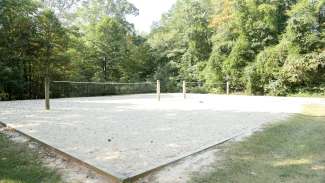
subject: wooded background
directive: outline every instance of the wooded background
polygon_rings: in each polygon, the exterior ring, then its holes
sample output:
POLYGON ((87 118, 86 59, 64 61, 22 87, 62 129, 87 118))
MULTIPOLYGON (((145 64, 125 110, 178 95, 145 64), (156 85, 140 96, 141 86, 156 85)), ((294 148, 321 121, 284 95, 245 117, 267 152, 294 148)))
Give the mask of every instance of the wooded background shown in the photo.
POLYGON ((144 35, 136 32, 133 25, 126 20, 126 16, 139 14, 137 8, 125 0, 0 0, 0 100, 44 98, 44 80, 48 68, 50 80, 135 82, 161 80, 164 91, 176 91, 183 80, 196 82, 201 80, 206 91, 216 93, 221 92, 220 86, 212 85, 229 79, 233 91, 262 95, 287 95, 297 93, 317 93, 321 95, 325 93, 325 0, 178 0, 168 13, 164 14, 159 22, 153 24, 151 33, 144 35))

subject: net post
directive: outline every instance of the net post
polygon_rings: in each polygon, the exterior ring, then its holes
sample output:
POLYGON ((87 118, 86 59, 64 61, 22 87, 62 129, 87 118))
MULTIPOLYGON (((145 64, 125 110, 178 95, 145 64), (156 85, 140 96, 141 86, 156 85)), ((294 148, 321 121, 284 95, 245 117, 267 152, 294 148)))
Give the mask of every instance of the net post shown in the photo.
POLYGON ((185 100, 186 98, 186 81, 183 81, 183 96, 185 100))
POLYGON ((226 90, 228 96, 230 92, 229 87, 230 89, 230 84, 228 80, 226 84, 227 85, 226 88, 227 86, 226 90))
POLYGON ((45 81, 44 85, 45 91, 45 108, 46 110, 50 110, 50 84, 49 77, 45 77, 45 81))
POLYGON ((156 90, 157 94, 157 100, 160 101, 160 80, 157 80, 157 86, 156 90))

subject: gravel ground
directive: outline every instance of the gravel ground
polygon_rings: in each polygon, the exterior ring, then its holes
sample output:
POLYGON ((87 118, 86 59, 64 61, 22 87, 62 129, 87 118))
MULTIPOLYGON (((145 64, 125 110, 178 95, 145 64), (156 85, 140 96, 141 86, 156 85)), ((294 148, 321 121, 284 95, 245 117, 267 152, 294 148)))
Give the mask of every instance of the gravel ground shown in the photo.
POLYGON ((204 95, 189 95, 187 100, 183 100, 181 94, 167 94, 162 96, 162 101, 158 102, 152 94, 145 95, 133 95, 106 97, 59 99, 51 100, 52 107, 51 111, 45 111, 43 101, 37 100, 6 102, 0 102, 0 121, 29 135, 49 145, 115 176, 121 179, 132 177, 161 165, 175 160, 198 151, 232 137, 260 127, 264 124, 288 117, 291 113, 300 113, 304 105, 317 104, 325 105, 325 99, 262 97, 204 95))

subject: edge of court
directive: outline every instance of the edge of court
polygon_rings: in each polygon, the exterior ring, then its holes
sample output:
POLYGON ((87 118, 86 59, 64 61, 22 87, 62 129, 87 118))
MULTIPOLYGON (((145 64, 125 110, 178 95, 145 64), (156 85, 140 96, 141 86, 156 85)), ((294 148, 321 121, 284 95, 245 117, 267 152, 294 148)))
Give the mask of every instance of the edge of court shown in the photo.
POLYGON ((16 132, 36 142, 50 151, 58 154, 76 163, 89 169, 94 171, 100 175, 104 176, 110 183, 130 183, 138 180, 144 177, 176 163, 180 162, 190 157, 203 153, 212 149, 219 145, 223 144, 239 137, 257 130, 259 127, 247 130, 244 131, 234 135, 231 137, 225 138, 211 145, 208 145, 201 148, 198 148, 198 150, 188 154, 182 155, 174 159, 156 167, 150 168, 147 170, 129 177, 118 176, 114 175, 111 173, 100 169, 73 156, 60 150, 49 145, 25 133, 20 131, 1 121, 0 120, 0 125, 2 125, 9 128, 14 130, 16 132))
POLYGON ((35 142, 36 142, 47 150, 48 150, 62 156, 63 157, 70 160, 71 161, 89 169, 94 171, 100 175, 104 176, 110 183, 122 183, 127 178, 125 177, 119 177, 110 173, 107 172, 100 169, 73 156, 60 150, 49 145, 21 131, 11 127, 7 124, 2 121, 0 121, 0 124, 6 128, 6 127, 12 129, 19 134, 28 138, 35 142))

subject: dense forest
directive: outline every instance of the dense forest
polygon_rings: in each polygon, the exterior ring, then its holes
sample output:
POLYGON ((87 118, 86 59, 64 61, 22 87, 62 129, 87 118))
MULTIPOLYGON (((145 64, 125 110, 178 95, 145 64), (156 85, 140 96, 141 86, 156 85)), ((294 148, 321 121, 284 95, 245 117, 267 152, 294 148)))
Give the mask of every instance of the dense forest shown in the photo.
POLYGON ((202 82, 204 91, 215 93, 222 92, 223 86, 214 84, 229 81, 233 92, 243 92, 256 95, 274 95, 281 96, 302 92, 325 94, 325 0, 178 0, 168 13, 164 14, 159 22, 154 24, 150 33, 141 35, 135 31, 134 25, 127 21, 127 16, 138 14, 138 9, 126 0, 0 0, 0 100, 39 98, 44 97, 44 80, 48 77, 51 81, 58 80, 93 82, 137 82, 161 80, 165 91, 175 91, 183 79, 190 82, 202 82))

